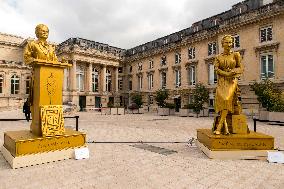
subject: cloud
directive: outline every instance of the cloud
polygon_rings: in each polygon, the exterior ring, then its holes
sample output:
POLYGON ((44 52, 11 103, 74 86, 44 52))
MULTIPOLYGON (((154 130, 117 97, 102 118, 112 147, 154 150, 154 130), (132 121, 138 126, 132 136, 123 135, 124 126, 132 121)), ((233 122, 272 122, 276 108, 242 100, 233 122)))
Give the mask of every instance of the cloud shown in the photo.
POLYGON ((123 48, 130 48, 183 29, 189 27, 193 23, 206 18, 230 9, 232 5, 238 3, 239 0, 170 0, 70 0, 0 0, 0 32, 10 33, 25 37, 35 37, 34 32, 34 27, 39 23, 44 23, 48 25, 50 29, 50 36, 49 40, 59 43, 71 37, 80 37, 104 43, 123 48))

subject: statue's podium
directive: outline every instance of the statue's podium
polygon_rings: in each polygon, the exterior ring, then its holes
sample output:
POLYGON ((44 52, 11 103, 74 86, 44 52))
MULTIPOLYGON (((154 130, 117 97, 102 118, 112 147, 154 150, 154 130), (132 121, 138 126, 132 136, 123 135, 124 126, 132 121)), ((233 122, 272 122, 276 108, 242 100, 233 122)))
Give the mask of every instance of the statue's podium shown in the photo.
POLYGON ((35 60, 30 64, 33 68, 33 74, 30 97, 32 117, 32 122, 29 130, 15 131, 8 131, 4 133, 4 144, 1 150, 5 158, 12 167, 13 168, 23 167, 42 163, 71 158, 74 157, 74 153, 75 149, 85 147, 86 145, 86 134, 84 133, 64 128, 64 123, 62 101, 62 96, 64 68, 71 66, 67 63, 56 62, 40 60, 35 60))
POLYGON ((257 132, 250 131, 248 134, 241 134, 219 135, 214 135, 211 129, 197 129, 197 139, 196 143, 200 150, 204 152, 209 158, 214 159, 266 159, 267 157, 268 151, 274 151, 274 137, 257 132))

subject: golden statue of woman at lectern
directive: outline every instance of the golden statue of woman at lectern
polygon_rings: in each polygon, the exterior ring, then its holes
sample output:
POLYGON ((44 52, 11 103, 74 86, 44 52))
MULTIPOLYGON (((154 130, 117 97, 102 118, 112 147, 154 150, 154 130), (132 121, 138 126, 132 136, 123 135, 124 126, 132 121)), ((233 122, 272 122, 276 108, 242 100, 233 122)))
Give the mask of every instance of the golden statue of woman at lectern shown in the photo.
POLYGON ((218 77, 217 82, 216 92, 215 99, 215 112, 219 114, 219 115, 215 120, 213 127, 214 134, 220 135, 223 127, 223 134, 228 134, 233 133, 229 131, 228 121, 230 126, 232 125, 232 115, 240 115, 241 111, 241 106, 238 98, 240 95, 240 91, 238 85, 238 79, 244 71, 243 66, 241 62, 241 57, 239 52, 234 52, 231 50, 233 43, 233 37, 229 35, 225 35, 222 39, 221 43, 224 49, 223 53, 219 54, 216 58, 214 63, 215 71, 218 77))

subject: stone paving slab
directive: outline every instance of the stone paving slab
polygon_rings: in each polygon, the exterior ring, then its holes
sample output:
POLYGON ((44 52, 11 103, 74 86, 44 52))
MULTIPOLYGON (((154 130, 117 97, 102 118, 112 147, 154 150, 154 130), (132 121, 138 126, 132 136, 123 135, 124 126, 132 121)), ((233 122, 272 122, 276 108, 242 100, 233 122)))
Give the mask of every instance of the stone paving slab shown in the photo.
MULTIPOLYGON (((265 161, 249 160, 210 160, 194 146, 190 146, 186 143, 190 138, 196 136, 196 128, 211 128, 213 118, 171 117, 161 117, 149 114, 141 115, 103 115, 92 113, 78 113, 80 130, 87 132, 88 140, 98 142, 119 142, 117 143, 89 143, 90 159, 84 160, 67 160, 13 170, 0 154, 0 189, 23 188, 61 188, 65 189, 80 188, 103 188, 127 189, 144 188, 150 189, 165 188, 195 188, 214 188, 284 188, 284 164, 272 164, 265 161), (133 143, 118 143, 122 142, 138 142, 136 141, 154 142, 149 145, 176 151, 177 153, 165 155, 133 147, 133 143), (171 142, 185 142, 185 143, 169 143, 171 142)), ((275 146, 284 149, 284 127, 268 125, 264 123, 257 123, 257 130, 275 137, 275 146)), ((22 121, 15 122, 0 122, 0 143, 3 143, 3 131, 29 129, 29 123, 22 121)), ((23 116, 20 110, 7 112, 0 112, 0 118, 22 118, 23 116)), ((75 126, 75 120, 66 120, 66 126, 75 126)), ((251 119, 248 126, 252 129, 251 119)))

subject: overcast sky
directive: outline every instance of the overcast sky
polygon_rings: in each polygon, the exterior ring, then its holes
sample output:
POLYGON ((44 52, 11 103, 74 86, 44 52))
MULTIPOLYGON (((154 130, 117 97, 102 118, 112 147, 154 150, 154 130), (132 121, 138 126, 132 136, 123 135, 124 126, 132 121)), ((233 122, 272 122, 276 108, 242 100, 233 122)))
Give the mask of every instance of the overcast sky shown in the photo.
POLYGON ((71 37, 79 37, 96 41, 122 48, 128 49, 158 38, 181 30, 191 26, 191 24, 220 13, 230 9, 232 6, 242 0, 0 0, 0 32, 13 34, 25 37, 31 37, 35 38, 34 29, 38 23, 43 23, 48 25, 50 30, 50 36, 48 40, 59 43, 71 37))

